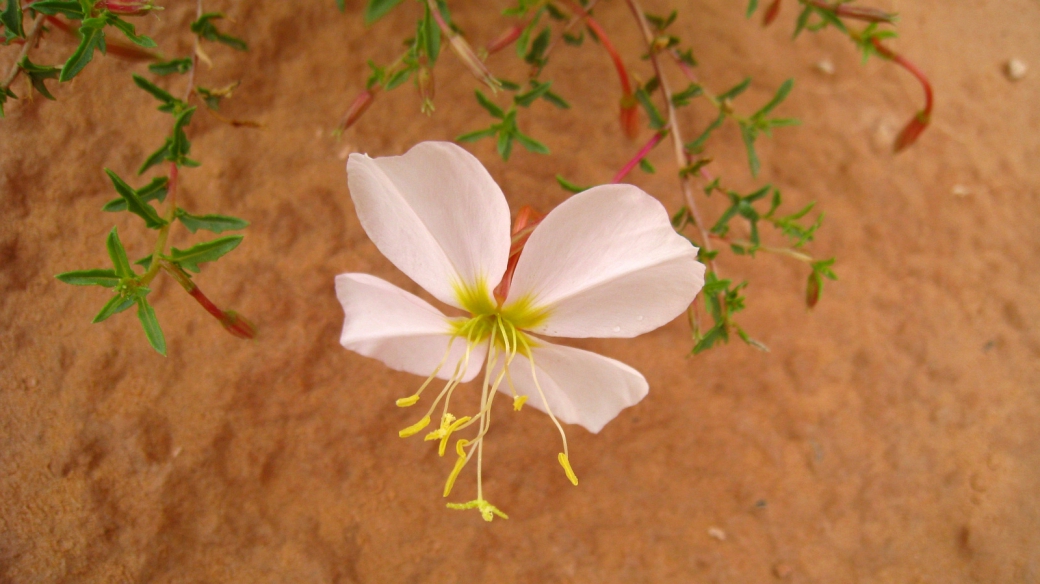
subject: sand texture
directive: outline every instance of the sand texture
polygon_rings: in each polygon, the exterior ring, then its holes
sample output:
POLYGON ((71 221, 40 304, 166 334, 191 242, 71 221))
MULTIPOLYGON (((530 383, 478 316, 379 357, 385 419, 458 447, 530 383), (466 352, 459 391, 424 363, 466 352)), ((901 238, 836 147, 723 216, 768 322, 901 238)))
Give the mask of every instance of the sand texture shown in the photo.
MULTIPOLYGON (((683 5, 675 32, 695 47, 703 80, 718 91, 753 76, 743 107, 764 103, 785 78, 797 78, 796 90, 778 112, 804 121, 761 142, 762 181, 751 181, 736 128, 724 129, 710 148, 714 171, 742 190, 768 181, 780 186, 792 208, 816 199, 827 220, 811 250, 838 259, 838 275, 813 313, 803 307, 805 266, 780 257, 722 258, 725 276, 751 280, 742 326, 773 349, 765 354, 736 343, 694 358, 683 318, 638 339, 573 343, 630 363, 649 379, 651 394, 595 435, 571 427, 571 461, 582 482, 573 488, 556 462, 558 435, 547 417, 529 408, 513 416, 504 402, 489 437, 484 488, 511 519, 486 525, 476 512, 446 511, 440 490, 453 462, 419 439, 396 436, 416 415, 393 405, 422 381, 340 348, 341 312, 332 279, 345 271, 369 272, 418 292, 376 249, 358 224, 344 179, 346 153, 398 154, 420 140, 452 138, 489 120, 471 99, 475 82, 448 52, 437 70, 437 114, 422 117, 413 87, 380 96, 363 119, 337 142, 329 132, 363 84, 367 58, 389 63, 413 28, 418 8, 410 1, 366 32, 360 20, 361 0, 348 0, 349 16, 335 12, 333 0, 298 2, 206 0, 236 20, 230 30, 251 42, 248 54, 207 44, 214 66, 200 68, 199 83, 212 88, 243 81, 220 113, 265 124, 262 130, 230 127, 200 111, 189 131, 200 168, 183 171, 180 200, 189 211, 227 213, 253 222, 241 247, 195 278, 213 301, 251 317, 261 331, 255 343, 232 338, 169 278, 159 278, 151 295, 170 347, 165 360, 149 348, 132 311, 95 326, 89 321, 108 297, 99 289, 72 288, 53 279, 61 271, 107 266, 104 236, 116 224, 132 257, 147 255, 155 239, 134 216, 99 211, 114 196, 103 166, 128 177, 168 132, 169 120, 129 78, 144 65, 100 57, 75 82, 53 88, 58 101, 9 102, 0 142, 0 583, 206 582, 463 583, 1040 583, 1040 227, 1040 4, 1032 0, 890 0, 880 4, 901 11, 899 48, 931 75, 938 96, 934 124, 915 148, 896 157, 888 149, 893 136, 922 102, 912 77, 877 60, 862 66, 850 42, 833 32, 790 40, 795 10, 791 1, 770 30, 745 20, 737 0, 647 1, 650 10, 683 5), (1011 57, 1034 68, 1014 83, 1002 71, 1011 57)), ((519 151, 504 164, 487 141, 470 146, 502 186, 513 209, 529 203, 547 212, 568 196, 554 182, 556 172, 583 184, 606 183, 647 138, 628 143, 617 128, 617 77, 601 48, 560 47, 545 74, 576 108, 564 113, 541 101, 521 117, 521 128, 553 149, 552 158, 519 151)), ((137 20, 170 56, 189 52, 193 2, 167 2, 166 12, 137 20)), ((652 76, 624 2, 605 0, 597 13, 641 79, 652 76)), ((480 45, 506 27, 499 2, 452 2, 459 22, 480 45)), ((675 210, 681 204, 670 149, 652 153, 658 174, 633 173, 632 180, 675 210)), ((509 53, 488 60, 495 72, 517 80, 525 70, 509 53)), ((681 114, 688 138, 712 118, 698 106, 681 114)), ((57 35, 37 53, 44 63, 72 51, 57 35)), ((181 248, 202 237, 177 228, 172 243, 181 248)), ((455 500, 472 496, 472 475, 463 475, 455 500)), ((703 207, 715 217, 725 202, 713 196, 703 207)), ((181 93, 183 77, 159 81, 181 93)), ((16 49, 0 52, 4 72, 16 49)))

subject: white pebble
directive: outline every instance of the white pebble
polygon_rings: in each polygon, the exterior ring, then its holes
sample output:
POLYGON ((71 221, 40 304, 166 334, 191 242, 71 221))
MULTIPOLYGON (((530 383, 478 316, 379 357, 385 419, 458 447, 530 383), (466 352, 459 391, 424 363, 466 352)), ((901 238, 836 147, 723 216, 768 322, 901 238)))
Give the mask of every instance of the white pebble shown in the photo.
POLYGON ((1016 58, 1012 58, 1005 64, 1005 73, 1008 79, 1012 81, 1018 81, 1025 77, 1028 70, 1028 67, 1024 61, 1016 58))
POLYGON ((820 72, 826 75, 833 75, 835 72, 835 65, 831 60, 827 59, 823 59, 816 63, 815 68, 820 72))
POLYGON ((720 528, 712 526, 707 531, 708 535, 720 541, 725 541, 727 536, 725 532, 720 528))

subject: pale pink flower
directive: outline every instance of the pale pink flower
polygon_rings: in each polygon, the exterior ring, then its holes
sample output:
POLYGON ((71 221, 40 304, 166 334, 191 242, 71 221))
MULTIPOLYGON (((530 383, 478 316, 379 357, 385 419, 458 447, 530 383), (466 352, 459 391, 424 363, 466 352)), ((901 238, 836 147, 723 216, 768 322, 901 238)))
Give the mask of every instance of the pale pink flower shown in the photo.
POLYGON ((483 440, 489 427, 495 392, 512 394, 516 411, 526 402, 551 416, 564 440, 559 459, 570 481, 577 485, 561 421, 597 433, 622 410, 646 397, 649 385, 640 373, 624 363, 591 352, 548 342, 543 337, 633 337, 660 327, 682 313, 703 286, 704 266, 697 261, 697 249, 672 229, 667 211, 657 200, 630 184, 599 185, 567 199, 545 217, 526 241, 504 299, 491 293, 506 272, 511 243, 509 210, 502 191, 475 157, 452 143, 423 142, 401 156, 376 158, 351 153, 347 164, 348 184, 361 224, 378 249, 405 274, 441 302, 466 312, 466 316, 449 316, 422 299, 383 280, 367 274, 351 273, 336 276, 336 292, 346 314, 341 340, 344 347, 402 371, 428 377, 417 393, 396 402, 403 407, 415 405, 424 389, 439 377, 446 383, 421 420, 400 433, 412 436, 425 428, 443 400, 438 426, 425 439, 439 441, 442 456, 452 434, 476 425, 476 434, 456 442, 457 461, 443 492, 447 497, 460 471, 472 457, 477 456, 477 499, 451 508, 477 508, 486 520, 505 515, 484 500, 480 474, 483 440), (457 385, 472 379, 484 368, 480 409, 471 416, 455 417, 448 408, 457 385))

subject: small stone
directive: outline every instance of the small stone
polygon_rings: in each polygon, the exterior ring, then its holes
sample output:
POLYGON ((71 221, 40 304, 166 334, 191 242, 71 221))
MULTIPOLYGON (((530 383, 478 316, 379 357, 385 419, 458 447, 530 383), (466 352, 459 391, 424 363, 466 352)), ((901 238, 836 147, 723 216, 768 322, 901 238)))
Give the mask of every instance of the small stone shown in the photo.
POLYGON ((341 160, 346 160, 350 154, 356 151, 352 145, 347 144, 338 152, 337 157, 341 160))
POLYGON ((827 59, 822 59, 816 63, 815 67, 817 71, 823 74, 828 75, 833 75, 835 72, 835 65, 831 60, 827 59))
POLYGON ((784 579, 788 578, 793 572, 793 568, 789 565, 783 562, 779 562, 773 566, 773 570, 774 574, 777 578, 784 579))
POLYGON ((952 190, 952 194, 958 197, 964 197, 968 196, 972 194, 972 190, 967 186, 962 184, 958 184, 953 186, 952 190))
POLYGON ((1018 81, 1025 77, 1028 70, 1028 67, 1024 61, 1016 58, 1012 58, 1005 64, 1005 74, 1010 81, 1018 81))
POLYGON ((725 532, 720 528, 712 526, 708 528, 707 532, 709 536, 716 539, 720 541, 725 541, 727 536, 725 532))

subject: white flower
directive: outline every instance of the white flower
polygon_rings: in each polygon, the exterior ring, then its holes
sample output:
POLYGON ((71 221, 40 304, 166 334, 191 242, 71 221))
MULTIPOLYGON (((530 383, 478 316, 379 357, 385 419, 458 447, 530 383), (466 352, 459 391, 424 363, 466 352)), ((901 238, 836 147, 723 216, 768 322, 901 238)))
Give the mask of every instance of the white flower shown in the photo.
POLYGON ((347 165, 349 187, 361 224, 381 252, 403 272, 440 301, 466 312, 467 316, 448 316, 422 299, 372 275, 353 273, 336 276, 336 291, 346 315, 340 343, 348 349, 379 360, 392 368, 428 377, 416 394, 396 401, 402 407, 412 406, 435 378, 446 382, 421 421, 399 432, 402 437, 414 435, 427 426, 438 405, 443 401, 438 427, 425 438, 439 441, 442 456, 451 435, 476 424, 475 435, 456 441, 457 461, 443 492, 447 497, 460 471, 475 454, 477 458, 477 499, 466 504, 448 504, 453 508, 478 508, 486 520, 505 515, 484 500, 480 474, 483 440, 489 428, 493 400, 498 391, 512 393, 516 411, 526 402, 550 416, 564 438, 559 460, 571 482, 576 483, 561 422, 581 425, 595 434, 623 409, 640 401, 649 391, 645 377, 624 363, 584 350, 553 344, 535 335, 573 337, 633 337, 660 327, 682 312, 703 286, 704 266, 696 261, 697 249, 672 229, 667 212, 658 201, 632 185, 602 185, 570 197, 550 213, 532 231, 499 297, 492 292, 505 276, 511 252, 510 213, 502 191, 476 158, 452 143, 423 142, 401 156, 374 159, 351 153, 347 165), (479 412, 457 419, 448 408, 457 385, 473 379, 485 365, 479 412))

